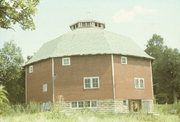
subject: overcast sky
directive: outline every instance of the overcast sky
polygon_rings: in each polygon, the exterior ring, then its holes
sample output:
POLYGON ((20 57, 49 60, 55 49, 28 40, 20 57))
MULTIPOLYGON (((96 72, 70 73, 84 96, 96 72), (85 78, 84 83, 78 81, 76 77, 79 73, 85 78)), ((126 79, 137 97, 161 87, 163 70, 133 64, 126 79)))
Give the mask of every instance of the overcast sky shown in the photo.
POLYGON ((22 49, 22 53, 25 59, 29 55, 33 55, 42 45, 42 44, 70 31, 69 26, 70 25, 79 20, 88 19, 92 19, 100 21, 106 23, 106 30, 130 37, 144 50, 147 42, 152 36, 155 33, 161 35, 164 39, 167 46, 174 48, 178 48, 180 51, 180 0, 40 0, 37 13, 34 20, 36 26, 36 30, 32 31, 25 31, 21 30, 20 26, 16 25, 15 27, 15 31, 11 30, 0 29, 0 47, 2 47, 3 43, 7 41, 12 40, 22 49))

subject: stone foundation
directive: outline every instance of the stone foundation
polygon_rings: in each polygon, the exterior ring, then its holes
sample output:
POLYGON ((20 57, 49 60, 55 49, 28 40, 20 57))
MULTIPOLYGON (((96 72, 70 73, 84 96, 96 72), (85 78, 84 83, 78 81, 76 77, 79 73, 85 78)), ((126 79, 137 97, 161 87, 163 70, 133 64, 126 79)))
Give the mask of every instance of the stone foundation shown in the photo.
MULTIPOLYGON (((129 106, 130 106, 128 102, 127 105, 125 105, 123 104, 123 100, 114 100, 108 99, 110 100, 94 100, 92 101, 97 101, 97 106, 95 107, 88 107, 76 108, 72 108, 71 103, 73 101, 63 102, 62 103, 63 107, 65 110, 72 111, 79 109, 79 110, 84 109, 86 108, 91 110, 94 111, 102 113, 129 113, 130 111, 129 106)), ((149 99, 144 99, 142 100, 141 101, 141 107, 140 111, 146 113, 152 113, 153 111, 153 100, 149 99)))

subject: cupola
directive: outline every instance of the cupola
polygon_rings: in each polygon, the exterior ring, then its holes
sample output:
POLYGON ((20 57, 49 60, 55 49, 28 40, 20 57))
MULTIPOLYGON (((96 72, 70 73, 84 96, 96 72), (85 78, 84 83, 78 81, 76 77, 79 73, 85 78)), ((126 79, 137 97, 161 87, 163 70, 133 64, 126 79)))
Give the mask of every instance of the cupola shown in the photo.
POLYGON ((79 21, 71 25, 70 24, 70 29, 73 30, 80 28, 96 28, 105 29, 105 24, 103 23, 92 20, 88 20, 84 21, 79 21))

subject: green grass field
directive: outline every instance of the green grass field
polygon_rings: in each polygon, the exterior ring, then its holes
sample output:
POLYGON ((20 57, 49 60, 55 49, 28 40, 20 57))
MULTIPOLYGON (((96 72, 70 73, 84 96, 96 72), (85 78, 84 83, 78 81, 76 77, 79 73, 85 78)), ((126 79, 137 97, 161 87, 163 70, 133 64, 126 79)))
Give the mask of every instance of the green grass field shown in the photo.
POLYGON ((9 111, 4 114, 0 115, 0 122, 180 122, 180 104, 172 105, 155 105, 154 112, 160 115, 149 115, 142 113, 119 114, 115 114, 107 113, 106 114, 91 112, 89 110, 85 110, 68 113, 58 111, 59 108, 57 107, 52 108, 50 111, 47 111, 41 112, 37 104, 31 104, 31 105, 24 107, 20 105, 14 106, 13 106, 7 110, 9 111), (170 113, 171 108, 172 109, 177 109, 177 113, 174 114, 170 113))

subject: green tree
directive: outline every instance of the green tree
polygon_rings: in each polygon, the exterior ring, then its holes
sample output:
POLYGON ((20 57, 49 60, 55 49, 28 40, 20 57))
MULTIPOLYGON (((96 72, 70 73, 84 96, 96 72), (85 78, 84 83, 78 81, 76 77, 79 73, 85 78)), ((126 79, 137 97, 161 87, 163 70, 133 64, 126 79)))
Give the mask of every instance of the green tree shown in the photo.
POLYGON ((169 100, 169 102, 172 102, 177 103, 178 99, 178 95, 180 94, 180 52, 176 49, 166 48, 163 53, 163 56, 161 58, 159 68, 160 72, 159 75, 161 76, 160 83, 161 85, 160 90, 167 94, 168 94, 169 100))
POLYGON ((145 51, 150 55, 155 58, 155 59, 152 64, 153 75, 153 79, 154 93, 158 102, 161 103, 173 103, 171 102, 177 103, 178 95, 178 94, 180 90, 180 52, 176 49, 171 49, 164 45, 164 42, 162 37, 156 34, 155 33, 149 41, 148 39, 148 44, 145 46, 147 47, 145 51))
POLYGON ((33 20, 33 16, 35 15, 36 11, 36 6, 38 5, 39 1, 40 0, 0 0, 0 26, 1 28, 10 29, 10 28, 13 29, 12 25, 16 24, 17 23, 21 25, 21 27, 23 30, 30 29, 32 30, 36 28, 35 27, 33 20))
POLYGON ((5 106, 6 108, 9 104, 9 101, 6 96, 7 94, 6 89, 5 91, 4 86, 0 85, 0 114, 4 112, 5 106))
POLYGON ((0 65, 0 80, 2 85, 4 85, 6 90, 7 90, 8 94, 8 98, 11 103, 19 103, 24 101, 24 72, 22 66, 24 61, 22 56, 21 53, 21 49, 14 44, 13 41, 8 42, 4 43, 4 45, 2 49, 0 49, 0 58, 1 56, 0 65))

